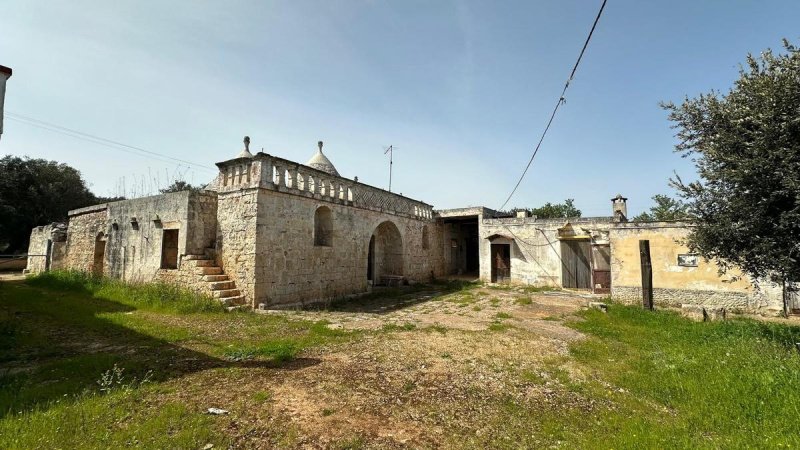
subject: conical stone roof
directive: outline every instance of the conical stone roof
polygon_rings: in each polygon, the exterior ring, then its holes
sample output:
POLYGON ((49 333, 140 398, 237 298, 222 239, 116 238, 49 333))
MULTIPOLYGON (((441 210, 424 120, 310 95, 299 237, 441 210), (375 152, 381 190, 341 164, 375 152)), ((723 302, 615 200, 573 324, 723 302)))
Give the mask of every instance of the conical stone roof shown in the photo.
POLYGON ((306 164, 306 165, 311 167, 325 172, 331 175, 339 177, 339 173, 331 162, 322 152, 323 143, 321 140, 318 144, 318 150, 311 158, 306 164))

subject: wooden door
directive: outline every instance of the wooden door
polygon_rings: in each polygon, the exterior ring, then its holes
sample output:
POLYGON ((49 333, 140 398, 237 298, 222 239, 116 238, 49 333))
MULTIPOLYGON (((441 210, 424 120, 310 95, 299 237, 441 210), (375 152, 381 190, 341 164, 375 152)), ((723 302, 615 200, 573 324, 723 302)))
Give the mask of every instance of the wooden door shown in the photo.
POLYGON ((491 244, 491 282, 504 282, 510 280, 510 270, 511 266, 510 257, 510 244, 491 244))
POLYGON ((566 288, 591 289, 591 266, 590 262, 591 254, 591 248, 589 240, 561 240, 561 247, 562 275, 562 286, 566 288))

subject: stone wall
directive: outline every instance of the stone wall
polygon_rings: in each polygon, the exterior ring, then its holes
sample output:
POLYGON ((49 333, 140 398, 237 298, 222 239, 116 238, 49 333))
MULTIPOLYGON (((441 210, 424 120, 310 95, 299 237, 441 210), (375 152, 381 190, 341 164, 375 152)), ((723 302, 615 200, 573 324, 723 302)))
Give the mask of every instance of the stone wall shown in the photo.
POLYGON ((261 244, 257 241, 258 195, 258 188, 245 189, 219 193, 217 205, 217 233, 216 244, 217 262, 249 302, 254 306, 253 300, 256 296, 256 253, 261 244))
POLYGON ((50 270, 57 270, 63 268, 65 262, 66 250, 67 228, 65 224, 61 223, 55 223, 48 225, 33 228, 31 233, 27 260, 26 273, 32 273, 34 274, 44 272, 49 267, 50 270))
POLYGON ((104 240, 108 230, 108 218, 107 203, 77 210, 69 211, 69 223, 67 231, 66 255, 64 267, 67 269, 91 272, 95 271, 107 273, 107 265, 104 261, 101 267, 95 267, 95 247, 98 237, 104 240))
POLYGON ((696 267, 681 266, 678 262, 678 254, 689 254, 688 248, 681 242, 689 235, 691 225, 683 223, 656 222, 652 223, 618 223, 610 230, 609 239, 611 246, 611 290, 613 298, 624 302, 641 303, 641 264, 639 248, 639 240, 649 240, 653 275, 654 301, 657 305, 678 306, 683 303, 725 307, 733 310, 771 314, 776 314, 783 308, 780 290, 770 283, 762 283, 757 288, 748 277, 736 270, 720 276, 718 264, 698 258, 696 267))
MULTIPOLYGON (((443 275, 441 251, 442 245, 442 229, 435 220, 398 216, 341 204, 334 204, 316 199, 262 188, 258 193, 255 277, 256 282, 254 304, 265 303, 270 306, 292 305, 326 300, 367 291, 368 256, 370 239, 382 223, 391 222, 381 228, 395 227, 400 239, 402 254, 398 263, 395 258, 391 268, 379 269, 381 248, 396 253, 398 249, 391 245, 381 246, 382 232, 376 238, 376 277, 383 271, 396 272, 411 281, 428 281, 431 277, 443 275), (332 215, 332 246, 314 246, 314 217, 316 209, 323 206, 330 208, 332 215), (423 235, 427 235, 427 245, 423 239, 423 235)), ((229 243, 224 243, 222 247, 228 252, 229 243)), ((243 247, 253 249, 252 242, 243 247)), ((249 216, 251 208, 245 207, 249 216)), ((249 233, 242 229, 242 236, 249 233)), ((249 264, 251 259, 243 258, 249 264)))
POLYGON ((494 237, 494 243, 509 243, 511 247, 511 282, 530 285, 558 287, 562 285, 561 245, 560 239, 566 238, 573 239, 582 235, 594 243, 604 243, 612 220, 606 217, 592 218, 548 219, 542 220, 531 217, 517 217, 492 219, 486 217, 480 221, 480 275, 482 280, 491 281, 491 240, 487 238, 494 237))
POLYGON ((203 254, 213 248, 216 238, 216 194, 210 193, 184 191, 111 203, 108 206, 109 229, 106 252, 109 276, 131 282, 147 282, 155 279, 157 274, 162 268, 162 252, 163 238, 165 230, 178 230, 178 266, 183 255, 203 254))

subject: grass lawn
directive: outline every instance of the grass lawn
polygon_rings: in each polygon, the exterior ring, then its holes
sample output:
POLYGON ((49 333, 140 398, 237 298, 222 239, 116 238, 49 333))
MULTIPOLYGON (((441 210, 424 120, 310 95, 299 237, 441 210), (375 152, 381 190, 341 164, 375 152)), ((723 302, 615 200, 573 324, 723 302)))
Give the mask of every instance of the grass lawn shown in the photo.
POLYGON ((131 445, 152 448, 197 448, 209 443, 225 446, 227 438, 216 429, 211 417, 177 402, 152 401, 160 397, 169 398, 162 383, 201 371, 210 370, 225 372, 257 367, 277 369, 299 367, 306 363, 298 354, 309 347, 346 341, 352 333, 328 329, 325 324, 290 321, 278 316, 258 316, 247 313, 227 313, 213 301, 166 286, 132 287, 109 281, 97 282, 77 274, 52 273, 19 283, 0 283, 0 448, 107 448, 131 445), (112 376, 110 381, 101 386, 103 374, 112 376))
MULTIPOLYGON (((295 448, 299 447, 362 448, 442 447, 461 448, 795 448, 800 446, 800 356, 793 343, 800 342, 800 327, 741 319, 714 323, 693 323, 670 312, 649 312, 613 304, 607 314, 594 310, 522 323, 516 317, 544 302, 533 291, 499 299, 484 332, 466 331, 440 326, 424 327, 389 325, 365 332, 330 329, 325 321, 302 320, 281 315, 225 312, 213 301, 166 286, 127 286, 111 281, 95 281, 75 274, 54 273, 20 282, 0 282, 0 448, 177 448, 228 447, 295 448), (380 434, 381 428, 419 429, 419 439, 380 434), (575 339, 543 338, 537 327, 581 335, 575 339), (329 430, 349 429, 343 439, 319 440, 329 430), (207 407, 229 408, 231 414, 219 416, 204 414, 207 407), (557 350, 537 350, 540 342, 557 350)), ((429 301, 447 307, 479 297, 476 285, 429 301)))

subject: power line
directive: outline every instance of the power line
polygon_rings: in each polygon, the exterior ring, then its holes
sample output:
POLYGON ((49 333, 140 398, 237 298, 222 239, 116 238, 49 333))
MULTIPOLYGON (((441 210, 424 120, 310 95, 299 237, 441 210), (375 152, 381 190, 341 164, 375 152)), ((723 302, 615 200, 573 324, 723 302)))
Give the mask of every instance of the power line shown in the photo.
POLYGON ((5 113, 9 119, 32 126, 68 136, 119 150, 128 153, 140 156, 144 156, 164 162, 177 162, 196 167, 211 172, 218 172, 208 166, 177 158, 151 151, 143 148, 130 145, 93 135, 26 116, 6 111, 5 113))
POLYGON ((503 204, 497 211, 503 210, 516 192, 527 173, 552 123, 559 108, 565 101, 565 94, 570 84, 573 79, 587 47, 592 37, 593 33, 605 7, 607 0, 603 0, 600 8, 592 26, 569 77, 565 84, 563 89, 537 144, 524 170, 515 186, 503 204))

